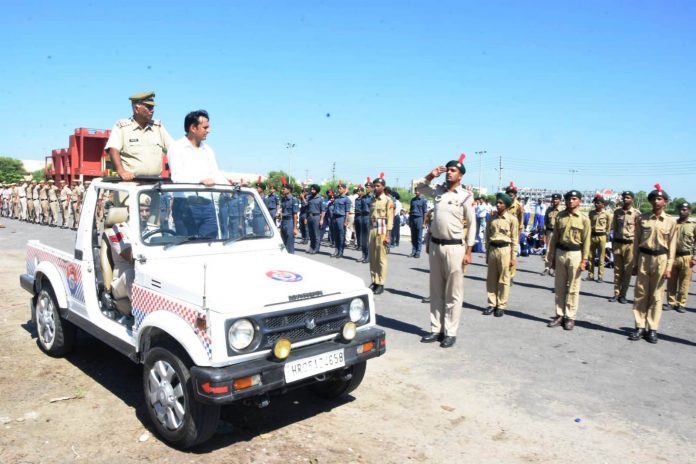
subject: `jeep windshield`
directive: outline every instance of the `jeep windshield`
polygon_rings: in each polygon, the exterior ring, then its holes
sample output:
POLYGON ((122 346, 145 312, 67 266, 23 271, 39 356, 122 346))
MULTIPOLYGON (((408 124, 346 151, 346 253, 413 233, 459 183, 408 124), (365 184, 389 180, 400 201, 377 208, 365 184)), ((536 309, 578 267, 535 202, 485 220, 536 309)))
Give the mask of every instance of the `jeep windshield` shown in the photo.
POLYGON ((227 243, 250 239, 260 239, 271 237, 274 229, 267 220, 265 213, 266 207, 251 193, 236 189, 197 189, 150 190, 140 191, 138 195, 140 233, 142 242, 147 245, 172 246, 188 243, 195 243, 221 241, 227 243))

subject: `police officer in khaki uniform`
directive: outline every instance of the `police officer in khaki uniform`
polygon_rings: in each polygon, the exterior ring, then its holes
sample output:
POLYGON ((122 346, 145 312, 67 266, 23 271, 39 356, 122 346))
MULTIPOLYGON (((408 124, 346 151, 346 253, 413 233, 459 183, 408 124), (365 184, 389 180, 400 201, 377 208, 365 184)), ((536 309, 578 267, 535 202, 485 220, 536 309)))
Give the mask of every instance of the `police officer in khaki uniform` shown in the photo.
POLYGON ((133 114, 131 118, 119 120, 114 125, 106 146, 114 167, 120 177, 125 181, 132 180, 136 175, 143 176, 159 176, 162 170, 162 157, 173 142, 171 137, 160 121, 153 119, 155 103, 155 92, 145 92, 131 96, 133 114))
POLYGON ((545 241, 546 252, 544 256, 545 264, 545 268, 541 275, 550 274, 551 263, 549 261, 549 247, 553 234, 555 221, 558 213, 564 209, 561 205, 561 196, 558 192, 551 195, 551 204, 547 209, 544 216, 545 236, 545 241))
POLYGON ((606 201, 601 195, 597 194, 593 200, 595 209, 589 212, 589 216, 591 227, 591 234, 590 255, 587 280, 595 280, 594 273, 595 269, 594 260, 596 255, 598 255, 598 275, 595 281, 602 282, 603 280, 605 267, 606 247, 607 235, 611 221, 611 214, 605 210, 606 201))
MULTIPOLYGON (((511 197, 512 203, 508 210, 513 215, 518 219, 518 239, 515 243, 519 244, 519 235, 524 228, 524 224, 523 220, 524 214, 524 209, 517 199, 518 189, 511 180, 509 186, 505 189, 505 193, 511 197)), ((511 270, 510 279, 512 280, 516 274, 516 261, 511 270)), ((515 256, 517 256, 518 250, 518 244, 514 251, 515 256)))
POLYGON ((464 154, 457 160, 449 161, 446 165, 434 168, 417 187, 424 195, 433 197, 434 203, 432 217, 429 224, 430 304, 431 333, 421 338, 421 342, 428 343, 439 341, 442 348, 449 348, 455 344, 463 300, 463 264, 471 263, 471 254, 476 232, 475 227, 469 227, 465 236, 464 223, 475 224, 474 195, 462 187, 461 180, 466 171, 463 164, 464 154), (433 188, 430 184, 432 180, 446 172, 446 183, 433 188))
POLYGON ((32 199, 34 206, 35 215, 34 219, 37 224, 41 223, 42 219, 42 212, 40 198, 40 193, 44 183, 40 183, 36 183, 35 187, 34 187, 32 195, 32 199))
POLYGON ((42 182, 41 188, 39 192, 39 196, 42 214, 41 224, 47 225, 50 224, 49 202, 48 197, 49 186, 49 182, 46 180, 42 182))
POLYGON ((59 196, 59 203, 62 221, 61 224, 61 228, 67 228, 70 214, 70 201, 71 191, 70 189, 63 180, 58 181, 60 185, 59 196))
POLYGON ((59 190, 55 183, 54 179, 49 179, 49 187, 47 192, 48 196, 50 212, 49 224, 52 228, 58 225, 58 217, 59 211, 58 198, 59 190))
POLYGON ((661 188, 660 184, 656 184, 655 189, 648 194, 648 199, 652 205, 652 212, 642 214, 637 221, 634 244, 634 257, 633 274, 637 276, 635 288, 633 310, 636 330, 630 334, 629 339, 635 341, 644 337, 650 343, 658 343, 657 332, 662 313, 662 305, 666 279, 671 278, 671 270, 675 259, 677 242, 676 221, 665 213, 664 209, 669 199, 668 194, 661 188))
POLYGON ((387 249, 393 224, 394 210, 394 205, 392 201, 384 192, 386 185, 382 173, 379 178, 375 179, 373 183, 374 197, 370 204, 369 223, 369 264, 372 283, 369 287, 375 295, 383 293, 387 270, 387 249))
POLYGON ((516 246, 519 236, 517 232, 519 228, 516 217, 506 210, 512 203, 511 197, 504 193, 497 193, 496 198, 496 211, 492 213, 491 217, 486 226, 485 240, 487 268, 487 278, 486 282, 488 298, 487 307, 483 312, 484 316, 494 313, 495 317, 502 317, 507 307, 510 287, 510 271, 516 260, 513 250, 516 246))
POLYGON ((20 211, 20 219, 25 222, 27 218, 27 204, 26 193, 28 185, 26 181, 23 181, 18 187, 17 189, 19 201, 20 211))
POLYGON ((75 230, 79 227, 80 213, 81 197, 80 180, 74 180, 73 185, 71 196, 71 205, 72 227, 75 230))
POLYGON ((566 209, 558 214, 554 228, 554 233, 549 246, 549 255, 551 259, 552 267, 555 271, 555 310, 556 314, 548 324, 548 327, 555 327, 563 324, 564 330, 573 330, 577 313, 582 271, 586 269, 590 248, 591 228, 589 218, 578 210, 582 194, 576 190, 571 190, 565 194, 566 209))
POLYGON ((635 227, 637 221, 641 214, 639 210, 633 207, 634 193, 630 191, 625 191, 621 193, 623 203, 621 209, 616 209, 613 213, 610 229, 612 233, 612 251, 614 258, 614 295, 607 301, 612 302, 617 301, 622 304, 626 303, 626 296, 630 283, 632 272, 634 257, 634 249, 635 227))
POLYGON ((691 206, 687 201, 679 205, 679 217, 677 221, 677 241, 676 256, 667 287, 668 303, 672 308, 681 313, 684 313, 691 279, 692 268, 696 263, 696 222, 690 220, 691 206))
POLYGON ((32 180, 29 184, 26 191, 27 203, 27 222, 35 222, 35 215, 33 199, 33 190, 36 185, 36 181, 32 180))

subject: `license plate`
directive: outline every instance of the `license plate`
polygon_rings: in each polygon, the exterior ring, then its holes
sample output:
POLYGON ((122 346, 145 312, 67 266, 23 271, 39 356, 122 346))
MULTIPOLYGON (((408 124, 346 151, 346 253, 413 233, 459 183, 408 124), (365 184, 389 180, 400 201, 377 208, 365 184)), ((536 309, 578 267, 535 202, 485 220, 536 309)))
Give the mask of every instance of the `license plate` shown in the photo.
POLYGON ((341 349, 289 362, 284 366, 284 370, 286 383, 290 383, 296 381, 345 366, 345 361, 344 350, 341 349))

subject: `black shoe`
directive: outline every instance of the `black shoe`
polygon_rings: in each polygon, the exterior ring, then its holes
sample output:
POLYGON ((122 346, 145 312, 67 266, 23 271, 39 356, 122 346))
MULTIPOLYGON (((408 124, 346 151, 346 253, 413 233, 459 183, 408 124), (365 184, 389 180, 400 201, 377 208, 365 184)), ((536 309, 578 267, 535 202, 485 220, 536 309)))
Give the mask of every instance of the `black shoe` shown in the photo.
POLYGON ((644 336, 645 332, 646 331, 642 328, 636 328, 635 331, 630 334, 628 338, 629 340, 634 341, 640 340, 644 336))
POLYGON ((377 285, 374 291, 372 292, 376 295, 382 294, 384 291, 384 286, 382 285, 377 285))
POLYGON ((490 306, 483 310, 482 314, 485 315, 490 315, 494 312, 494 308, 490 306))
POLYGON ((421 302, 424 303, 430 303, 431 299, 430 297, 425 297, 423 298, 422 298, 421 302))
POLYGON ((494 312, 494 317, 502 317, 504 314, 504 310, 497 308, 496 308, 494 312))
POLYGON ((441 333, 432 333, 430 334, 422 337, 420 341, 422 342, 420 343, 432 343, 438 341, 442 341, 443 339, 443 334, 441 333))
POLYGON ((416 258, 420 258, 420 254, 417 254, 412 257, 416 258))
POLYGON ((375 288, 376 288, 376 284, 373 282, 369 287, 370 290, 374 292, 375 288))
POLYGON ((607 300, 609 301, 607 302, 616 302, 618 298, 615 294, 614 296, 613 296, 607 300))
POLYGON ((678 312, 684 314, 682 313, 686 313, 686 311, 682 306, 678 305, 675 306, 677 307, 673 308, 678 312))
POLYGON ((444 348, 448 348, 453 346, 454 345, 456 341, 456 337, 454 336, 445 336, 443 340, 441 341, 440 346, 440 347, 444 348))
POLYGON ((618 299, 618 302, 621 304, 626 304, 627 302, 626 298, 622 296, 621 295, 618 299))
POLYGON ((645 334, 645 340, 652 344, 656 344, 658 341, 657 332, 654 330, 648 330, 645 334))

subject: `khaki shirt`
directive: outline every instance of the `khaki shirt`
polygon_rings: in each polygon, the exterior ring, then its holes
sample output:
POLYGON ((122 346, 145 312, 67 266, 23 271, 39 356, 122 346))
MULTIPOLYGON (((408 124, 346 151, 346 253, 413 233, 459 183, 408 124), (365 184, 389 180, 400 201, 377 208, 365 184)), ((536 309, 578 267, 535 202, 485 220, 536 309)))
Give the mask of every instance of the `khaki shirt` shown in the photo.
POLYGON ((120 152, 123 168, 138 175, 149 176, 159 176, 162 170, 162 156, 174 141, 160 122, 154 119, 147 127, 143 128, 132 118, 117 121, 113 127, 105 149, 114 148, 120 152))
POLYGON ((71 200, 72 202, 76 202, 79 201, 81 194, 81 192, 78 186, 76 185, 71 191, 71 200))
POLYGON ((23 184, 17 187, 18 198, 24 198, 26 197, 26 193, 27 185, 25 184, 23 184))
POLYGON ((439 185, 435 188, 431 187, 431 182, 425 179, 418 183, 418 190, 427 196, 433 197, 434 205, 432 216, 429 225, 429 230, 432 238, 444 240, 462 240, 462 244, 466 246, 473 246, 475 240, 476 228, 468 226, 476 223, 473 194, 460 185, 450 192, 445 185, 439 185))
POLYGON ((682 222, 677 222, 677 247, 676 251, 681 254, 688 253, 693 257, 696 256, 696 222, 689 220, 682 222))
POLYGON ((40 200, 48 200, 48 186, 42 186, 39 192, 39 196, 40 200))
POLYGON ((518 229, 521 231, 524 227, 523 216, 524 218, 524 211, 522 205, 515 199, 509 208, 507 208, 507 211, 514 215, 517 219, 518 223, 518 229))
POLYGON ((71 195, 72 193, 71 189, 66 185, 60 190, 60 194, 59 199, 62 202, 67 201, 71 195))
POLYGON ((375 196, 370 205, 370 227, 376 229, 378 234, 385 235, 389 233, 393 228, 394 210, 394 205, 392 200, 384 193, 379 196, 375 196))
POLYGON ((502 215, 498 215, 497 211, 494 211, 491 215, 491 217, 487 224, 485 240, 486 252, 488 252, 490 242, 494 242, 498 243, 502 242, 511 244, 514 250, 519 240, 518 225, 517 218, 506 210, 502 215))
POLYGON ((572 213, 568 210, 564 210, 558 214, 554 227, 554 231, 549 248, 549 255, 554 256, 558 244, 578 246, 576 245, 582 245, 582 255, 583 259, 589 259, 590 253, 590 245, 591 227, 589 218, 585 215, 579 212, 572 213))
POLYGON ((557 207, 548 207, 545 213, 544 223, 547 231, 553 231, 554 226, 557 215, 564 209, 560 205, 557 207))
POLYGON ((39 200, 40 196, 39 193, 40 195, 41 186, 37 184, 33 188, 32 194, 32 198, 35 200, 39 200))
POLYGON ((59 190, 57 186, 54 185, 48 188, 48 197, 51 202, 59 200, 57 194, 59 190))
POLYGON ((638 209, 632 207, 627 211, 622 208, 614 210, 610 227, 610 229, 613 233, 613 239, 617 238, 625 240, 629 240, 633 241, 635 237, 635 225, 641 213, 638 209))
POLYGON ((597 233, 608 233, 611 220, 611 214, 604 210, 600 211, 592 210, 589 214, 590 223, 592 232, 597 233))
POLYGON ((640 215, 636 223, 636 236, 634 242, 635 251, 634 256, 634 267, 637 265, 640 248, 656 251, 667 251, 668 258, 667 265, 667 269, 671 269, 676 253, 677 236, 676 231, 677 221, 668 215, 663 211, 658 217, 651 212, 640 215))

